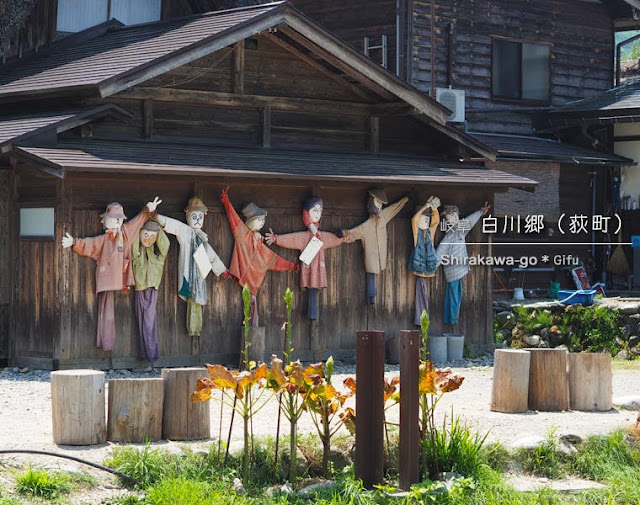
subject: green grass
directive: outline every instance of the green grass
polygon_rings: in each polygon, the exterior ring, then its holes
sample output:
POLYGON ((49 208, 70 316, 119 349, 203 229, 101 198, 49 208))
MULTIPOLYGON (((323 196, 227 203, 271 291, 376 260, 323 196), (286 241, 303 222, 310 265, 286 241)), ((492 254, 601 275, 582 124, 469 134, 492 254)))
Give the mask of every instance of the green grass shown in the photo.
POLYGON ((551 432, 543 443, 532 449, 519 449, 515 454, 515 459, 522 464, 524 470, 528 473, 541 477, 552 479, 559 479, 565 477, 567 473, 566 468, 566 459, 564 455, 557 450, 553 432, 551 432))
POLYGON ((628 360, 616 359, 612 359, 612 368, 615 370, 640 370, 640 359, 628 360))
POLYGON ((23 494, 48 500, 54 500, 69 493, 72 488, 72 484, 71 480, 67 475, 60 472, 50 472, 43 469, 34 468, 30 466, 27 470, 15 477, 15 486, 17 491, 23 494))

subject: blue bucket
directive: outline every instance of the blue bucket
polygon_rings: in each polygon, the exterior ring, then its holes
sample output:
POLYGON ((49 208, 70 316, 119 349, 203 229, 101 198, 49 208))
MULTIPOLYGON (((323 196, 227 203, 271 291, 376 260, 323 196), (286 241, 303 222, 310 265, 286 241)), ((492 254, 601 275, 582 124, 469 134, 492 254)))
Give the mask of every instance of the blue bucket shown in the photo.
POLYGON ((595 296, 597 292, 596 290, 559 290, 558 295, 558 301, 564 303, 568 305, 578 304, 587 305, 592 305, 595 296))

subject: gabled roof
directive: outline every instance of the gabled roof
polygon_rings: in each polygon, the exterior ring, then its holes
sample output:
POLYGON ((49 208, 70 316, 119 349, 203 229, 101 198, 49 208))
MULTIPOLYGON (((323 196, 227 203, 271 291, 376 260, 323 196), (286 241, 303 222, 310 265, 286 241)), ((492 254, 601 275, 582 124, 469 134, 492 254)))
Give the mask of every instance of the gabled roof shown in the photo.
POLYGON ((591 165, 631 165, 636 164, 633 160, 616 155, 564 143, 554 140, 528 136, 479 133, 471 133, 473 137, 494 148, 498 153, 498 160, 526 160, 591 165))
POLYGON ((285 1, 268 4, 208 13, 174 20, 112 29, 98 36, 41 56, 36 55, 7 70, 0 78, 0 101, 21 96, 31 98, 37 95, 92 93, 107 97, 211 53, 269 29, 282 28, 309 43, 319 45, 338 67, 344 65, 354 70, 363 81, 373 83, 390 96, 404 101, 439 124, 444 125, 450 111, 440 104, 327 32, 285 1))
POLYGON ((9 151, 13 143, 24 141, 29 137, 42 134, 49 131, 60 133, 84 124, 106 115, 120 115, 126 117, 131 117, 130 113, 113 104, 107 104, 96 107, 70 111, 52 111, 26 115, 0 116, 0 153, 9 151))
POLYGON ((308 180, 313 179, 328 180, 395 183, 425 183, 499 187, 515 187, 532 191, 538 183, 529 179, 476 165, 453 163, 413 156, 380 155, 357 153, 336 153, 254 149, 238 149, 163 143, 112 141, 101 141, 84 139, 80 141, 63 141, 56 147, 14 147, 11 155, 34 164, 59 177, 64 177, 66 172, 96 172, 189 175, 200 175, 234 177, 276 177, 308 180))

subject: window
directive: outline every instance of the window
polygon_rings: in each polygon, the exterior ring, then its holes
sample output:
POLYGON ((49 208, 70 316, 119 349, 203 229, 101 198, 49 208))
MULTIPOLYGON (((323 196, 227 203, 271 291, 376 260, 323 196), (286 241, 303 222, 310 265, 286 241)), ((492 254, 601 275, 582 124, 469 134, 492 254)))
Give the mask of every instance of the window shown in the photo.
POLYGON ((78 32, 107 21, 108 19, 115 18, 127 25, 158 21, 161 13, 161 0, 58 0, 57 30, 61 32, 78 32))
POLYGON ((525 101, 548 102, 550 98, 550 46, 543 44, 538 44, 519 42, 500 39, 494 39, 492 50, 492 98, 525 101))
POLYGON ((20 237, 35 238, 52 238, 55 236, 54 221, 54 208, 20 208, 20 237))

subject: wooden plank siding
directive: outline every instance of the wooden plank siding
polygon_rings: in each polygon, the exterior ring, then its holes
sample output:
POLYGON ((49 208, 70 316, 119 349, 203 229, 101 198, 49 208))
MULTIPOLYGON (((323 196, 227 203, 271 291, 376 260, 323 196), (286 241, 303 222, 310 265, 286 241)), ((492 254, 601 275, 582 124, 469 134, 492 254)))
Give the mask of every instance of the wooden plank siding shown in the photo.
POLYGON ((0 263, 0 363, 5 363, 9 355, 9 335, 11 306, 12 284, 12 274, 11 261, 12 239, 13 198, 11 187, 13 179, 12 172, 5 167, 0 167, 0 230, 4 230, 0 237, 0 255, 3 259, 0 263))
MULTIPOLYGON (((52 359, 59 331, 55 311, 56 292, 53 267, 57 253, 69 256, 68 309, 70 313, 70 341, 67 348, 61 348, 58 366, 110 366, 110 356, 114 366, 141 366, 144 362, 138 360, 138 336, 133 293, 115 295, 117 330, 116 346, 111 355, 95 347, 97 312, 95 289, 95 261, 60 249, 58 236, 55 241, 21 241, 17 301, 21 309, 16 319, 14 363, 47 366, 43 358, 52 359)), ((323 350, 350 355, 355 346, 355 331, 361 329, 384 329, 389 336, 412 327, 415 280, 405 269, 412 244, 410 222, 415 200, 389 226, 388 267, 377 279, 378 295, 375 307, 365 306, 365 275, 361 243, 348 244, 326 252, 329 286, 320 296, 320 340, 323 350)), ((158 194, 163 201, 160 211, 177 219, 184 220, 183 208, 189 197, 197 190, 209 208, 204 228, 212 245, 228 266, 234 242, 218 195, 228 182, 221 178, 109 176, 69 174, 65 180, 65 189, 71 193, 70 210, 72 235, 80 237, 102 233, 99 216, 107 202, 116 200, 123 204, 127 215, 132 218, 145 202, 158 194)), ((177 259, 179 247, 174 237, 170 236, 171 245, 158 298, 160 364, 200 364, 207 359, 235 363, 240 346, 242 314, 241 289, 235 282, 208 277, 209 301, 205 308, 203 334, 195 345, 185 331, 186 304, 177 297, 177 259)), ((266 326, 267 352, 280 352, 282 345, 281 326, 286 314, 282 295, 288 286, 294 290, 293 344, 299 357, 311 359, 310 323, 306 316, 307 294, 300 289, 298 273, 268 273, 258 295, 261 325, 266 326)), ((301 204, 312 191, 311 185, 282 181, 263 182, 248 179, 233 184, 229 193, 236 208, 251 200, 269 210, 267 226, 280 233, 302 230, 301 204)), ((474 267, 464 283, 464 296, 460 328, 472 346, 485 348, 491 344, 491 324, 486 287, 490 280, 490 269, 474 267)), ((328 184, 313 186, 326 202, 322 228, 328 230, 350 227, 366 219, 366 184, 328 184)), ((417 201, 424 201, 432 193, 440 196, 444 202, 468 201, 475 206, 462 208, 463 213, 470 213, 493 194, 472 188, 418 187, 395 187, 388 191, 391 202, 410 192, 417 201)), ((445 283, 441 270, 431 284, 432 333, 443 332, 442 315, 445 283)), ((45 187, 30 193, 30 181, 23 180, 19 190, 24 201, 43 194, 45 187)), ((273 246, 274 251, 291 261, 298 253, 273 246)), ((481 246, 469 246, 469 254, 481 253, 481 246)), ((481 238, 479 228, 470 235, 469 241, 481 238)))
POLYGON ((414 0, 413 5, 413 36, 411 40, 413 56, 412 83, 427 92, 434 82, 435 87, 445 87, 449 84, 466 92, 467 122, 473 130, 528 134, 532 132, 530 115, 518 109, 526 109, 532 106, 498 102, 491 99, 491 57, 493 36, 531 42, 551 43, 551 104, 557 106, 573 100, 598 95, 612 86, 613 57, 613 28, 606 8, 600 4, 571 0, 567 1, 545 0, 534 2, 527 0, 494 1, 489 3, 470 0, 434 0, 435 48, 431 47, 432 25, 430 0, 414 0), (447 84, 448 35, 447 25, 454 21, 452 82, 447 84), (435 59, 435 75, 432 75, 432 55, 435 59))

